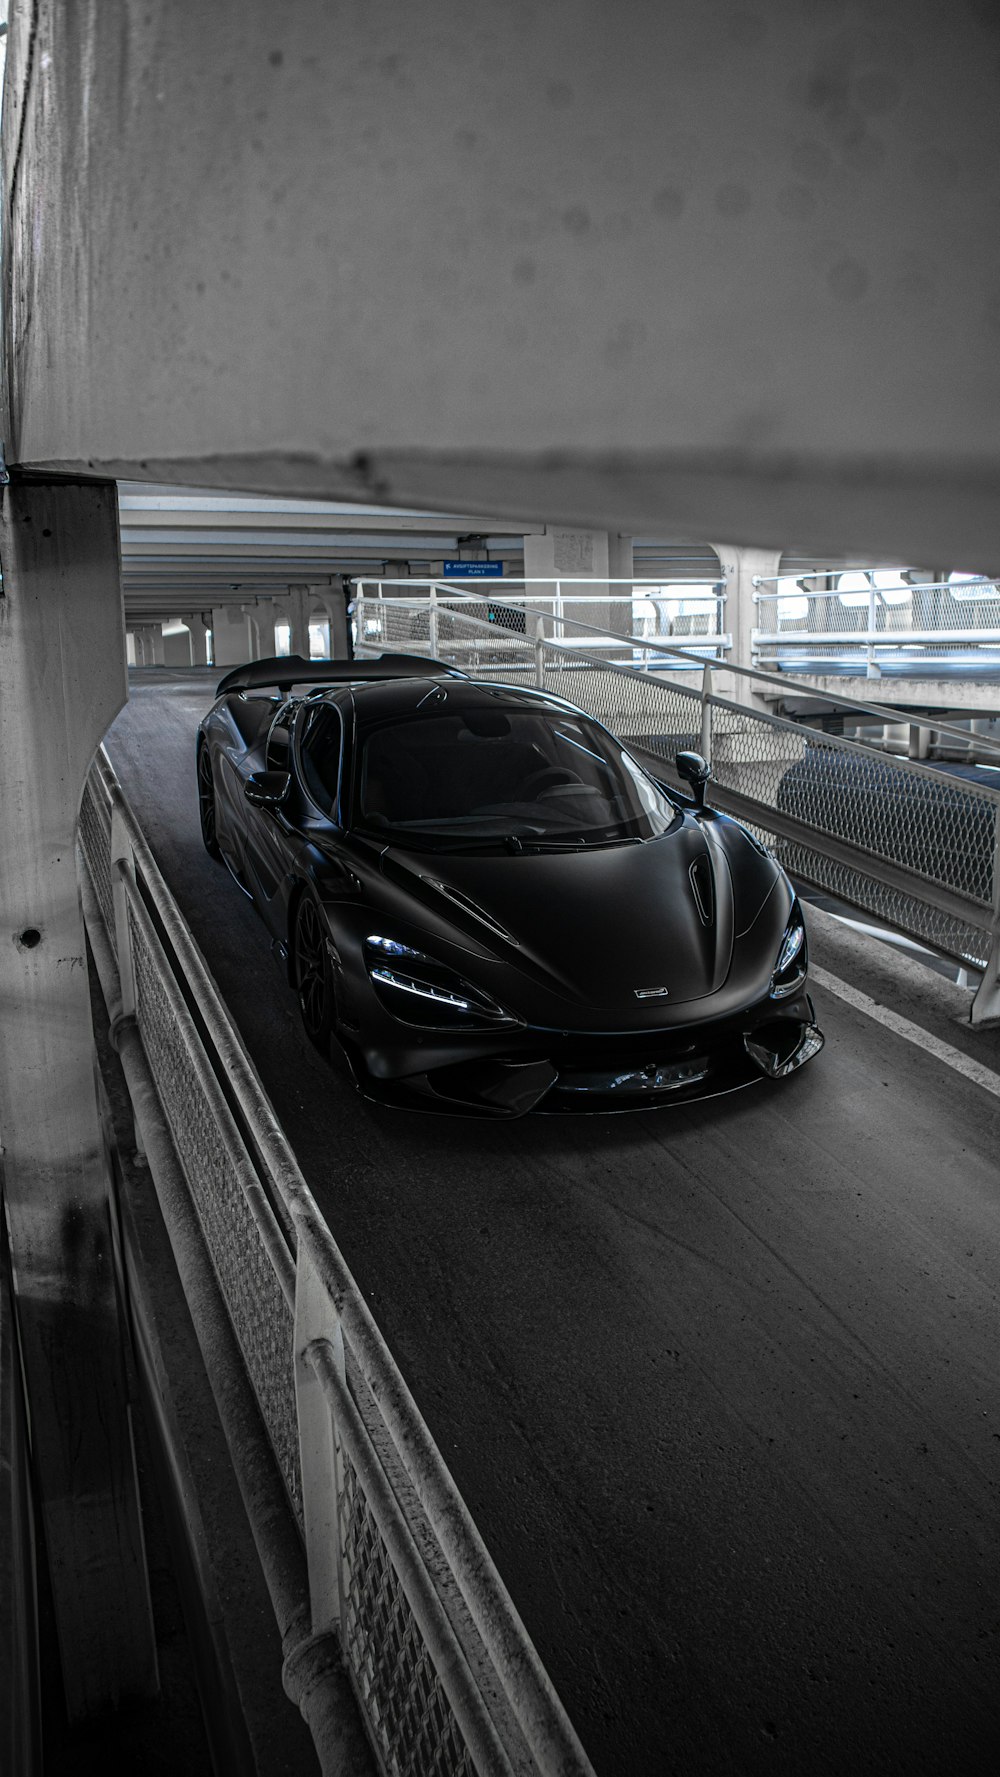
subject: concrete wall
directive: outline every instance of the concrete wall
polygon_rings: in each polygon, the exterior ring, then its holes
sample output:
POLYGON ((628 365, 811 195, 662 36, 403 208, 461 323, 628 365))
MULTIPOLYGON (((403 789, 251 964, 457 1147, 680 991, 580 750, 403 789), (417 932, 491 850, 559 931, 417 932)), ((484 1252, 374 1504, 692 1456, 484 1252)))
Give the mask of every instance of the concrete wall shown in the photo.
POLYGON ((741 7, 714 0, 386 0, 289 0, 182 0, 153 8, 138 0, 17 0, 5 119, 13 413, 5 432, 14 461, 151 476, 496 508, 557 521, 894 551, 999 568, 1000 108, 1000 12, 987 1, 770 0, 741 7))

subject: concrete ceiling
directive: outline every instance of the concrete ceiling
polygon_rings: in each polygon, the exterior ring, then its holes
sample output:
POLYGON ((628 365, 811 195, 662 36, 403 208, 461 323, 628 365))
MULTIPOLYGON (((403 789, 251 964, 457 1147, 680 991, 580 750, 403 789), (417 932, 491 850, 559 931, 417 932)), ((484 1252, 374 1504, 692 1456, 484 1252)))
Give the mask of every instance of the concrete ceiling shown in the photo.
POLYGON ((290 584, 323 584, 340 575, 381 572, 388 566, 410 564, 411 572, 429 574, 432 563, 482 550, 520 570, 524 529, 534 527, 490 518, 331 502, 274 498, 124 482, 118 485, 126 620, 155 619, 286 591, 290 584))
POLYGON ((13 11, 3 119, 6 374, 0 381, 8 464, 25 470, 152 480, 617 529, 943 560, 991 570, 1000 565, 1000 236, 995 225, 1000 184, 997 7, 981 0, 946 9, 936 0, 774 0, 765 7, 600 0, 330 7, 325 1, 200 0, 79 7, 27 0, 13 11))
MULTIPOLYGON (((292 584, 323 585, 340 576, 407 572, 420 579, 441 573, 442 560, 487 555, 504 563, 505 575, 517 577, 523 572, 523 536, 545 528, 533 521, 244 494, 122 481, 118 487, 126 622, 153 621, 283 593, 292 584)), ((639 537, 635 542, 636 575, 716 573, 717 561, 709 546, 639 537)))

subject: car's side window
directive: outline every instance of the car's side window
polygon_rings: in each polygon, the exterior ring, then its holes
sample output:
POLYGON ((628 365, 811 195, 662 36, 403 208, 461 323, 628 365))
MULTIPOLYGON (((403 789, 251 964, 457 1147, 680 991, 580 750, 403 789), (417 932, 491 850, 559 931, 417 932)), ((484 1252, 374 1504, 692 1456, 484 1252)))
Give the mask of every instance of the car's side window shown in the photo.
POLYGON ((295 703, 286 703, 279 710, 272 723, 267 739, 265 755, 265 768, 269 771, 289 772, 290 766, 290 729, 296 710, 295 703))
POLYGON ((324 814, 331 814, 336 804, 339 780, 342 740, 342 726, 340 714, 335 707, 325 705, 309 713, 301 743, 300 755, 303 779, 310 798, 324 814))

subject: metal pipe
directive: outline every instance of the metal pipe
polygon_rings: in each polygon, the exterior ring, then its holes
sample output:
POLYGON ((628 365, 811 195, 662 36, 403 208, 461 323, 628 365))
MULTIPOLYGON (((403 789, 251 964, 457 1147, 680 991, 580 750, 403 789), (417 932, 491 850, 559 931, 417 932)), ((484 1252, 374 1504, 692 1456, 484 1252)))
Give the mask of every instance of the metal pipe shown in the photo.
POLYGON ((701 692, 701 716, 699 749, 704 759, 710 759, 711 749, 712 716, 711 712, 712 680, 712 667, 707 661, 703 669, 701 692))
POLYGON ((970 1007, 970 1021, 976 1026, 1000 1021, 1000 807, 995 816, 992 873, 992 914, 989 951, 983 976, 970 1007))
POLYGON ((817 631, 798 630, 766 631, 754 629, 750 632, 753 646, 766 645, 799 648, 850 643, 856 646, 876 642, 881 646, 891 646, 895 642, 922 646, 967 644, 994 647, 1000 645, 1000 628, 984 629, 920 629, 880 627, 870 624, 868 628, 851 628, 817 631))
MULTIPOLYGON (((799 597, 815 598, 836 597, 855 597, 852 593, 829 592, 825 589, 815 592, 801 585, 802 581, 809 579, 825 579, 834 574, 849 572, 869 574, 885 570, 864 568, 836 568, 813 571, 796 575, 783 574, 767 576, 753 576, 754 602, 761 603, 799 597), (775 584, 788 579, 793 580, 798 590, 791 592, 762 592, 755 590, 764 584, 775 584)), ((917 582, 900 580, 898 587, 878 590, 904 590, 909 593, 917 592, 946 591, 960 601, 964 599, 989 598, 991 592, 1000 598, 1000 581, 985 577, 970 581, 917 582), (991 591, 976 592, 977 588, 989 588, 991 591)))

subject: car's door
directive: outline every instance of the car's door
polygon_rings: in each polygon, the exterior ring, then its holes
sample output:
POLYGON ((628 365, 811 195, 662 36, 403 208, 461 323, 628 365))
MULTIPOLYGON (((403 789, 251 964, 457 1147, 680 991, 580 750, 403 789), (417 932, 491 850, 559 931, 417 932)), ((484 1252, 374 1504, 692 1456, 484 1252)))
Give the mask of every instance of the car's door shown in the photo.
MULTIPOLYGON (((295 800, 292 791, 287 804, 275 809, 254 806, 243 796, 244 854, 244 871, 246 883, 261 914, 277 936, 282 934, 284 897, 281 893, 295 842, 294 831, 290 818, 294 814, 295 800)), ((291 738, 298 705, 290 699, 279 708, 268 730, 261 769, 271 772, 290 774, 292 769, 291 738)))
POLYGON ((249 772, 261 768, 263 761, 263 741, 273 715, 273 699, 252 699, 243 704, 231 699, 217 707, 213 721, 213 732, 210 736, 216 810, 217 837, 224 859, 241 887, 249 893, 245 880, 246 810, 244 783, 249 772))

